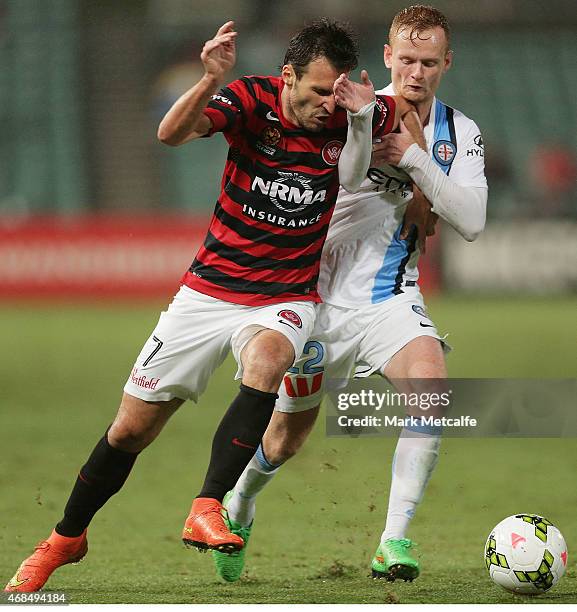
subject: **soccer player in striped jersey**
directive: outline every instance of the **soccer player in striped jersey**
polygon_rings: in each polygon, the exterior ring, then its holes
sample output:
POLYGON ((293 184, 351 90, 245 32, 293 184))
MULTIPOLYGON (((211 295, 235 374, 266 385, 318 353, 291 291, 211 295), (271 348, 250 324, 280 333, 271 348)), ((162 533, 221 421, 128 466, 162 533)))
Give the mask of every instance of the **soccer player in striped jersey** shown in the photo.
MULTIPOLYGON (((341 190, 322 257, 319 287, 324 302, 319 309, 314 331, 301 358, 285 377, 275 412, 261 445, 233 490, 225 498, 228 525, 247 541, 252 527, 257 493, 271 480, 280 465, 297 452, 311 430, 316 419, 326 380, 346 379, 354 375, 356 363, 363 363, 363 374, 378 373, 393 382, 399 392, 410 393, 445 391, 446 368, 443 352, 444 344, 427 312, 417 284, 417 264, 425 236, 438 215, 454 227, 468 242, 474 240, 484 227, 488 189, 484 174, 482 138, 476 123, 434 97, 443 75, 451 66, 450 31, 446 18, 433 7, 418 5, 403 10, 393 19, 384 53, 385 64, 391 71, 392 83, 380 93, 399 94, 415 104, 424 127, 427 153, 419 148, 405 131, 385 136, 373 146, 373 159, 360 175, 357 194, 341 190), (421 236, 409 227, 417 220, 421 236)), ((421 425, 402 429, 393 460, 393 470, 386 524, 371 564, 374 578, 413 580, 419 573, 419 564, 411 553, 412 542, 405 535, 438 458, 441 430, 421 425)), ((218 573, 227 581, 238 580, 242 570, 246 548, 228 557, 214 553, 218 573)), ((340 164, 351 162, 346 151, 340 164)))
MULTIPOLYGON (((210 548, 229 553, 245 545, 241 536, 231 533, 224 521, 221 502, 226 492, 232 488, 254 453, 269 422, 284 373, 301 353, 314 324, 320 259, 339 187, 339 155, 354 144, 370 159, 370 140, 355 142, 366 130, 380 138, 397 126, 401 117, 412 127, 414 138, 423 139, 418 115, 411 105, 387 95, 376 98, 365 71, 360 84, 351 82, 346 74, 357 65, 357 46, 347 27, 325 19, 307 26, 290 42, 280 77, 244 77, 219 90, 236 59, 234 23, 226 22, 204 46, 201 56, 206 75, 174 104, 159 126, 159 140, 175 146, 222 131, 230 146, 217 205, 204 243, 184 277, 180 289, 142 349, 128 379, 118 414, 80 471, 61 520, 52 533, 19 568, 5 589, 9 591, 35 591, 42 587, 56 567, 80 560, 87 552, 86 530, 95 513, 123 486, 139 453, 154 440, 170 417, 187 398, 195 401, 204 389, 210 376, 231 349, 239 365, 240 390, 215 432, 209 468, 201 491, 194 501, 182 533, 184 542, 202 549, 210 548)), ((346 185, 353 164, 341 178, 346 185)))

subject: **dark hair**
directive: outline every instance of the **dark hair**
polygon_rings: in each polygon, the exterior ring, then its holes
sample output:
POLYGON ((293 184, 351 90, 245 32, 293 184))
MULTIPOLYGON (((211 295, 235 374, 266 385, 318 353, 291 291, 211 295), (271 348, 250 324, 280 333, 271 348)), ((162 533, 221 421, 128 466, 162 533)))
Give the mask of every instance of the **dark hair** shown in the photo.
POLYGON ((318 58, 325 57, 338 71, 347 72, 357 67, 359 50, 356 37, 348 24, 323 18, 311 22, 292 38, 284 58, 283 65, 291 64, 299 80, 306 69, 309 63, 318 58))
POLYGON ((447 44, 447 50, 450 49, 450 28, 447 19, 443 13, 434 7, 427 5, 415 5, 401 10, 393 19, 389 33, 389 44, 391 45, 393 38, 401 31, 408 30, 409 38, 412 41, 420 38, 420 33, 435 27, 441 27, 445 33, 447 44))

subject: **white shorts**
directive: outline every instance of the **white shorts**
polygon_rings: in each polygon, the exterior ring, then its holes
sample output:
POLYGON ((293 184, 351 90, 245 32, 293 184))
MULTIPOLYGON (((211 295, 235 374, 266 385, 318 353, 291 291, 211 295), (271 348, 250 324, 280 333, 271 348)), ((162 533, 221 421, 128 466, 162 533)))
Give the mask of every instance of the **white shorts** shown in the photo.
POLYGON ((373 304, 357 310, 343 308, 323 303, 318 306, 315 326, 311 337, 304 347, 303 355, 287 373, 281 386, 275 408, 279 412, 299 412, 308 410, 319 404, 324 394, 326 380, 342 379, 342 383, 353 376, 358 377, 368 376, 375 372, 381 373, 392 357, 413 339, 422 336, 429 336, 439 339, 445 351, 451 350, 439 335, 435 326, 428 316, 419 289, 415 288, 381 303, 373 304))
POLYGON ((257 307, 234 304, 195 291, 182 285, 167 311, 162 312, 156 327, 141 351, 124 388, 125 392, 146 401, 166 401, 176 398, 197 400, 205 389, 212 373, 223 362, 231 348, 239 367, 236 378, 242 378, 242 367, 240 356, 243 348, 254 335, 264 329, 272 329, 283 334, 291 343, 297 356, 301 354, 305 343, 314 327, 316 305, 311 302, 291 302, 257 307))

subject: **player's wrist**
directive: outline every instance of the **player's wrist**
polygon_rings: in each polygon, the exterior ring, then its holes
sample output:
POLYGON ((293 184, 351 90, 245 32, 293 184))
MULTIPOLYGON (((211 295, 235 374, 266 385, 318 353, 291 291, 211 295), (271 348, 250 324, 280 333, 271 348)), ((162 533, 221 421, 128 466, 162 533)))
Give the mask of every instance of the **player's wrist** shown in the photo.
POLYGON ((220 72, 218 73, 206 71, 201 80, 207 88, 212 88, 215 90, 221 87, 224 81, 225 72, 220 72))
POLYGON ((404 151, 398 164, 397 164, 399 168, 405 169, 409 169, 413 167, 415 163, 415 155, 420 151, 422 151, 417 143, 413 141, 404 151))
POLYGON ((374 108, 376 103, 376 99, 372 99, 374 100, 368 102, 355 111, 347 110, 348 117, 362 119, 370 116, 372 119, 372 112, 374 108))

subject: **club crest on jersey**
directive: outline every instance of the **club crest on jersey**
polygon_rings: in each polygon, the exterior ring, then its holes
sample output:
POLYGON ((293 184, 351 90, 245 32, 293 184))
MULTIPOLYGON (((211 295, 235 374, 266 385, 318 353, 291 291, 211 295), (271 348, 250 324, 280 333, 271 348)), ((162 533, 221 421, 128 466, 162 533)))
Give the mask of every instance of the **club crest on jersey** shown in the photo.
POLYGON ((280 310, 276 315, 280 317, 291 323, 300 329, 302 326, 302 321, 299 315, 295 312, 291 310, 280 310))
POLYGON ((268 146, 276 146, 281 139, 281 134, 279 130, 275 127, 271 126, 267 126, 261 131, 260 137, 263 143, 268 146))
POLYGON ((450 165, 453 161, 457 151, 456 146, 450 141, 444 140, 440 140, 434 143, 433 150, 433 155, 436 161, 440 164, 444 166, 450 165))
POLYGON ((325 163, 331 166, 335 166, 338 162, 340 155, 344 145, 341 141, 333 140, 326 143, 323 147, 321 154, 323 159, 325 163))

